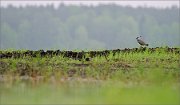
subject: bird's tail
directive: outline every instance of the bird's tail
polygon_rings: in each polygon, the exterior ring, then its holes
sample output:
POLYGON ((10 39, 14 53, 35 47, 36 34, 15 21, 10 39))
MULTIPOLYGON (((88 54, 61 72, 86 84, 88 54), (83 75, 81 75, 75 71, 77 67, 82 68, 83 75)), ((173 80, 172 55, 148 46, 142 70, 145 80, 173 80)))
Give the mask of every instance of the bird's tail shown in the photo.
POLYGON ((145 45, 148 46, 148 44, 145 45))

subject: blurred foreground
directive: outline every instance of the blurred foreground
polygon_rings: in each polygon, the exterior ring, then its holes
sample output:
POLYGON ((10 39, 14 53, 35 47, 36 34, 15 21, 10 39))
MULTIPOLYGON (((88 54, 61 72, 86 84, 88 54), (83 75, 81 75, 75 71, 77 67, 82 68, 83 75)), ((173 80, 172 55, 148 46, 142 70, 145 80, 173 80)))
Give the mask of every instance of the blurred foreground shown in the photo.
MULTIPOLYGON (((180 93, 179 95, 180 82, 179 78, 180 74, 179 68, 180 66, 179 53, 180 49, 178 47, 176 50, 177 52, 166 51, 165 48, 160 48, 153 52, 146 50, 142 52, 120 52, 113 54, 112 52, 105 54, 107 55, 96 56, 87 61, 84 59, 73 59, 70 57, 64 57, 61 55, 55 56, 43 56, 45 57, 37 56, 38 57, 25 56, 18 58, 4 58, 0 59, 0 104, 156 104, 180 104, 180 93)), ((88 58, 90 55, 86 54, 84 58, 88 58)))

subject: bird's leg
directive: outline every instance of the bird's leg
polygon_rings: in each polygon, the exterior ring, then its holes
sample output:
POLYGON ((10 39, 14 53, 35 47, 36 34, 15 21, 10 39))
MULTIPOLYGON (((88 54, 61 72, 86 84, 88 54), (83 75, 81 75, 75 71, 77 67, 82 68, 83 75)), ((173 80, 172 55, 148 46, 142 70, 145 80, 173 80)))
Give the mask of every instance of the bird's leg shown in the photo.
POLYGON ((140 44, 140 49, 143 48, 142 44, 141 46, 140 44))

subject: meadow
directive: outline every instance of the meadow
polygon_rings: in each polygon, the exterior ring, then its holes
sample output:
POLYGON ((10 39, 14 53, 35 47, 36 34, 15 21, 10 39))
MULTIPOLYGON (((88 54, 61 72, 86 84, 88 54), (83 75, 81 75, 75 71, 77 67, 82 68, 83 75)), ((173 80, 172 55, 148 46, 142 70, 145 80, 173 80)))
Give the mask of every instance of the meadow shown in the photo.
POLYGON ((180 52, 180 48, 165 48, 142 48, 106 51, 97 51, 93 52, 87 51, 80 52, 76 51, 72 52, 64 52, 56 51, 56 53, 48 53, 41 50, 40 53, 36 52, 27 51, 1 50, 0 53, 1 57, 0 62, 0 104, 156 104, 175 104, 180 105, 180 69, 180 61, 179 56, 180 52), (25 53, 30 52, 32 53, 25 53))

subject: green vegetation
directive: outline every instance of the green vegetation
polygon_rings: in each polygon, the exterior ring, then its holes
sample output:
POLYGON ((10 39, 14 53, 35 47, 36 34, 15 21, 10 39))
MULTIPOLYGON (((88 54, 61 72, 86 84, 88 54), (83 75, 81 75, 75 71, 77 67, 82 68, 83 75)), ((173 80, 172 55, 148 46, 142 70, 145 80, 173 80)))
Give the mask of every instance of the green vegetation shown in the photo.
MULTIPOLYGON (((52 104, 62 103, 71 104, 130 104, 179 104, 180 93, 179 95, 180 81, 179 79, 180 73, 179 69, 180 67, 179 53, 169 52, 162 48, 152 53, 148 50, 143 52, 116 53, 114 56, 112 52, 106 56, 97 56, 93 58, 89 61, 81 60, 77 60, 70 58, 64 58, 63 56, 43 57, 31 57, 27 56, 22 58, 8 58, 0 59, 0 103, 3 104, 52 104)), ((90 57, 87 53, 85 57, 90 57)), ((180 51, 179 47, 177 51, 180 51)))
POLYGON ((63 4, 55 9, 51 4, 45 7, 41 6, 30 6, 22 7, 18 8, 13 6, 9 6, 6 8, 0 7, 1 16, 0 14, 1 38, 1 42, 0 49, 7 49, 11 48, 18 49, 29 49, 33 50, 44 49, 67 49, 65 50, 84 49, 82 50, 88 49, 92 50, 96 49, 104 49, 127 48, 133 48, 138 46, 138 45, 135 39, 138 36, 142 35, 147 43, 152 47, 163 46, 171 46, 176 47, 180 45, 179 40, 180 39, 179 32, 179 8, 177 7, 168 8, 160 9, 156 8, 138 7, 139 8, 126 7, 115 5, 100 5, 95 7, 89 6, 68 6, 63 4))

